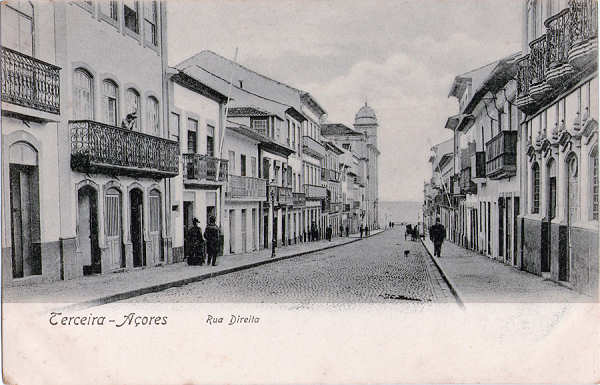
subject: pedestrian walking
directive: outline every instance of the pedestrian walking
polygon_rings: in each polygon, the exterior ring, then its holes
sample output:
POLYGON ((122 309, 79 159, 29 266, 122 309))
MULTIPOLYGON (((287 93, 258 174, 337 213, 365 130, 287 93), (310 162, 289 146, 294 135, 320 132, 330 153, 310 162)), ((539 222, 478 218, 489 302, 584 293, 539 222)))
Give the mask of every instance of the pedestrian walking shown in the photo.
POLYGON ((329 226, 326 229, 326 236, 327 240, 331 242, 332 238, 332 234, 333 230, 331 225, 327 225, 329 226))
POLYGON ((363 237, 364 228, 362 224, 361 224, 360 228, 359 232, 360 230, 360 238, 364 238, 363 237))
POLYGON ((408 236, 412 234, 412 228, 410 224, 407 224, 405 228, 405 241, 408 237, 408 236))
POLYGON ((346 233, 346 237, 349 237, 349 227, 347 224, 345 228, 346 233))
POLYGON ((193 224, 189 230, 187 236, 189 246, 188 250, 189 256, 187 261, 189 265, 202 265, 204 262, 204 258, 205 244, 201 229, 198 225, 200 221, 196 218, 193 219, 193 224))
POLYGON ((436 224, 430 227, 429 231, 430 235, 430 239, 434 245, 434 255, 441 259, 441 247, 446 235, 445 227, 441 223, 439 216, 436 220, 436 224))
POLYGON ((209 223, 204 233, 204 237, 206 238, 206 247, 208 258, 207 265, 212 264, 212 266, 216 266, 216 262, 217 256, 219 252, 220 234, 220 230, 216 225, 216 220, 214 216, 209 217, 209 223))
POLYGON ((339 237, 343 237, 344 235, 344 226, 340 224, 339 229, 339 237))

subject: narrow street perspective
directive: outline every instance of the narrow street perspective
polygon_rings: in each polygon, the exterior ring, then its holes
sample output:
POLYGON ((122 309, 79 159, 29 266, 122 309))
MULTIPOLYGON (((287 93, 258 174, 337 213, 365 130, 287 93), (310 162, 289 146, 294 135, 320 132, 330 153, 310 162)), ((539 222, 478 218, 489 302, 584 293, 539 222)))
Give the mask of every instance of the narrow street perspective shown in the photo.
POLYGON ((424 302, 455 302, 454 298, 421 243, 417 241, 405 240, 403 228, 399 226, 394 230, 388 230, 376 236, 342 246, 201 281, 195 283, 129 299, 130 302, 260 302, 270 303, 281 302, 305 303, 326 302, 330 303, 341 302, 380 302, 393 303, 409 301, 424 302))

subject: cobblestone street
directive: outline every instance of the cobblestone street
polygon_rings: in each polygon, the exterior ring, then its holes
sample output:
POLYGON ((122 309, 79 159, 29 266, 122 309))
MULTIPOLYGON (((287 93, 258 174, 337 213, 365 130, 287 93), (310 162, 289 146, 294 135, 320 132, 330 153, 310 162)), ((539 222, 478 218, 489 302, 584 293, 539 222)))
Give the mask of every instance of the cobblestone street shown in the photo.
POLYGON ((450 302, 454 301, 441 277, 420 243, 405 241, 403 233, 399 227, 376 236, 351 244, 205 280, 195 283, 133 298, 127 301, 134 302, 372 302, 427 301, 450 302), (410 250, 407 258, 404 254, 404 250, 410 250))

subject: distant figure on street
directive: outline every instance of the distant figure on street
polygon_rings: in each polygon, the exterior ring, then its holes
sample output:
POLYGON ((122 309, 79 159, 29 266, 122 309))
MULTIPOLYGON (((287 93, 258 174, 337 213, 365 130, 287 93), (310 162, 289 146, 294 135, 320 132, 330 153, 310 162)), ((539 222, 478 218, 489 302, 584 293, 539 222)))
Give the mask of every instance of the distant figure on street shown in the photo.
POLYGON ((331 225, 328 225, 326 229, 326 237, 328 241, 331 241, 332 239, 332 234, 333 230, 331 225))
POLYGON ((204 262, 204 246, 205 248, 204 240, 201 229, 198 225, 200 221, 196 218, 193 219, 193 224, 188 231, 187 235, 189 246, 188 252, 190 254, 187 261, 189 265, 202 265, 204 262))
POLYGON ((360 238, 364 238, 363 237, 364 228, 362 224, 361 223, 360 230, 360 238))
POLYGON ((409 224, 407 224, 405 228, 405 241, 408 237, 408 236, 412 234, 412 226, 409 224))
POLYGON ((430 227, 429 231, 430 235, 430 239, 434 245, 434 255, 440 258, 441 256, 441 247, 446 235, 445 227, 441 223, 439 216, 436 220, 436 224, 430 227))
POLYGON ((347 224, 345 228, 346 233, 346 237, 349 237, 349 227, 347 224))
POLYGON ((313 221, 311 225, 311 229, 310 240, 312 241, 316 241, 317 239, 317 234, 318 230, 317 229, 315 221, 314 223, 313 221))
POLYGON ((343 237, 344 235, 344 226, 340 224, 339 229, 339 237, 343 237))
POLYGON ((216 220, 214 216, 209 217, 209 223, 204 233, 204 237, 206 238, 207 248, 206 246, 208 258, 207 265, 212 264, 212 266, 216 266, 216 262, 217 256, 219 252, 220 232, 219 228, 216 225, 216 220))
POLYGON ((368 238, 370 230, 368 224, 365 229, 365 236, 367 236, 368 238))

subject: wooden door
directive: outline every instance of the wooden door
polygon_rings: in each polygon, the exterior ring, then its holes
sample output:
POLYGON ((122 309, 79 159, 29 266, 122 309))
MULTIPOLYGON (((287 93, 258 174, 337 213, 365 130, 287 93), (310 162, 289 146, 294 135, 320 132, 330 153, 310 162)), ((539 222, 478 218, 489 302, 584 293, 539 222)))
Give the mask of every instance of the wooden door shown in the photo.
POLYGON ((247 251, 247 211, 246 209, 242 209, 241 216, 241 227, 242 247, 242 253, 246 253, 247 251))
POLYGON ((112 270, 124 267, 123 251, 122 244, 121 195, 119 191, 113 188, 112 188, 107 191, 105 198, 105 232, 107 243, 109 258, 112 270))
POLYGON ((162 228, 161 223, 161 199, 160 192, 153 190, 149 196, 149 229, 151 256, 154 262, 163 261, 163 257, 161 245, 161 232, 162 228))
POLYGON ((78 200, 78 236, 79 250, 83 259, 83 265, 92 265, 92 251, 91 242, 92 234, 90 212, 91 214, 90 196, 84 188, 79 191, 78 200))

